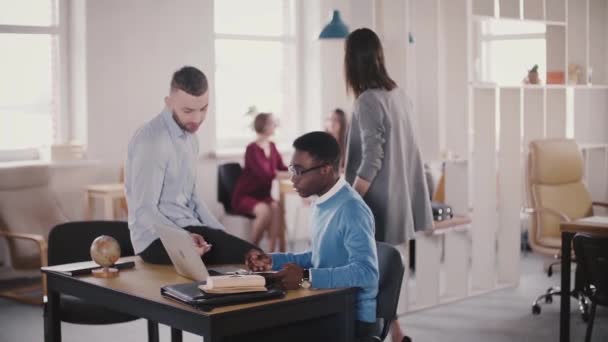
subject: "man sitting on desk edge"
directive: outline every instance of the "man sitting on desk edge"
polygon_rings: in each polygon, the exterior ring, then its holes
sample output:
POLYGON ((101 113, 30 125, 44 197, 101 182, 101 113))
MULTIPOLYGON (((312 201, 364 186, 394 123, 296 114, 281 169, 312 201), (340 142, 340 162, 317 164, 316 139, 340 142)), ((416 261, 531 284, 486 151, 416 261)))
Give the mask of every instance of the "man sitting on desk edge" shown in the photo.
POLYGON ((311 217, 312 241, 311 250, 303 253, 281 253, 265 254, 257 250, 250 250, 246 256, 246 265, 254 271, 278 270, 274 276, 285 289, 309 288, 338 288, 353 287, 358 288, 357 307, 356 337, 358 341, 366 340, 375 335, 376 309, 376 299, 379 279, 378 262, 374 232, 374 220, 371 211, 357 192, 339 176, 340 151, 337 141, 330 135, 324 132, 311 132, 296 139, 293 144, 295 150, 289 169, 294 187, 301 197, 319 196, 314 205, 311 217))

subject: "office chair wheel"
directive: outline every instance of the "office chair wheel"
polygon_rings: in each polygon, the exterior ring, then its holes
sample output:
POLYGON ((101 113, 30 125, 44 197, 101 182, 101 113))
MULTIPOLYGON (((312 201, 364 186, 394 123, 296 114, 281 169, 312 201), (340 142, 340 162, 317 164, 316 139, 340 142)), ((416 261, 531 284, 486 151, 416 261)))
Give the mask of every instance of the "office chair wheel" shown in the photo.
POLYGON ((535 303, 532 307, 532 314, 535 315, 539 315, 541 313, 541 309, 540 305, 536 304, 535 303))
POLYGON ((578 301, 579 307, 579 311, 581 315, 583 322, 587 323, 589 320, 589 308, 590 304, 588 299, 586 298, 584 294, 580 293, 579 294, 578 301))
POLYGON ((551 295, 549 295, 545 297, 545 303, 550 304, 553 302, 553 299, 551 295))

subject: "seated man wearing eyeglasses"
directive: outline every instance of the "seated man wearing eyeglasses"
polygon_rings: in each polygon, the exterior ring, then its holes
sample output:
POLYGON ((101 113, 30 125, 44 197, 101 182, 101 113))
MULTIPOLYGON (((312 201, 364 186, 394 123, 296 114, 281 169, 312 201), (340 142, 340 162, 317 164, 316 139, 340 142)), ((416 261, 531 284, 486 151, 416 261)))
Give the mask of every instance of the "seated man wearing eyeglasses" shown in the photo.
POLYGON ((324 132, 313 132, 304 135, 295 140, 293 145, 295 149, 289 169, 294 187, 301 197, 319 196, 314 205, 311 219, 312 239, 311 250, 301 253, 280 253, 266 254, 257 250, 250 250, 246 256, 246 265, 254 271, 280 270, 274 275, 285 289, 309 288, 331 288, 358 287, 356 336, 358 341, 368 340, 375 333, 376 311, 376 301, 379 277, 377 252, 374 237, 374 219, 371 211, 357 192, 344 180, 339 177, 340 149, 336 139, 324 132))

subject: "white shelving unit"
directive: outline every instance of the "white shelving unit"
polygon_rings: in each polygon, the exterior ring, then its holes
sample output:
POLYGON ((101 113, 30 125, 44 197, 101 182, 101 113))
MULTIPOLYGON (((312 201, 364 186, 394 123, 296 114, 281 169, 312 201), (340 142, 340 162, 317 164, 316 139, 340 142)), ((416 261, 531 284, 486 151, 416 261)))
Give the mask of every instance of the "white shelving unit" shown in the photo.
POLYGON ((522 181, 520 176, 522 168, 521 149, 520 141, 521 137, 522 104, 522 90, 515 88, 499 88, 500 109, 500 133, 498 161, 498 180, 499 184, 498 197, 498 237, 497 260, 498 284, 517 284, 519 280, 519 253, 520 231, 514 227, 520 227, 520 219, 522 191, 522 181))
POLYGON ((520 0, 499 0, 499 8, 500 10, 499 17, 504 18, 521 19, 521 5, 520 0))
MULTIPOLYGON (((570 137, 585 145, 586 178, 596 200, 608 200, 608 185, 605 177, 608 167, 608 0, 404 0, 375 0, 381 10, 376 14, 391 20, 392 24, 378 27, 382 34, 389 71, 401 85, 406 84, 414 103, 414 120, 424 160, 436 160, 445 150, 461 159, 448 162, 446 168, 446 199, 456 212, 471 215, 472 225, 439 235, 417 234, 416 274, 404 281, 398 311, 402 314, 518 284, 520 255, 519 244, 521 228, 520 215, 524 199, 524 166, 529 141, 549 137, 570 137), (481 24, 488 20, 504 20, 545 25, 546 60, 538 62, 549 72, 563 72, 564 84, 507 85, 481 81, 481 24), (571 79, 568 72, 570 64, 578 65, 581 71, 577 80, 571 79), (410 31, 415 43, 407 43, 410 31), (406 70, 398 65, 405 60, 406 70)), ((537 39, 540 33, 533 33, 531 39, 537 39)), ((540 74, 541 80, 547 81, 546 75, 540 74)))
POLYGON ((564 88, 547 88, 545 92, 546 99, 545 103, 546 107, 545 119, 546 123, 546 137, 551 138, 567 137, 567 90, 564 88))
POLYGON ((607 35, 606 19, 608 6, 606 0, 588 0, 589 9, 588 20, 588 59, 587 63, 588 67, 587 76, 588 74, 588 84, 608 84, 607 67, 607 53, 606 49, 607 35))
MULTIPOLYGON (((554 137, 573 137, 581 144, 593 144, 591 148, 585 148, 586 177, 595 200, 606 200, 608 196, 608 183, 605 178, 608 167, 608 0, 473 0, 468 17, 468 90, 469 147, 468 156, 472 175, 472 256, 471 279, 474 290, 489 290, 505 284, 517 284, 519 275, 519 248, 520 214, 525 196, 523 192, 525 158, 530 140, 554 137), (479 31, 486 20, 504 20, 545 25, 546 57, 545 65, 547 72, 561 72, 564 76, 564 84, 508 85, 479 81, 479 59, 483 57, 479 31), (569 64, 579 65, 579 80, 569 79, 569 64), (485 247, 480 247, 478 243, 486 243, 485 247)), ((463 67, 458 63, 453 63, 447 70, 463 67)), ((540 75, 544 83, 548 75, 540 75)))
POLYGON ((545 20, 544 11, 545 13, 544 4, 544 0, 523 0, 523 18, 527 20, 545 20))

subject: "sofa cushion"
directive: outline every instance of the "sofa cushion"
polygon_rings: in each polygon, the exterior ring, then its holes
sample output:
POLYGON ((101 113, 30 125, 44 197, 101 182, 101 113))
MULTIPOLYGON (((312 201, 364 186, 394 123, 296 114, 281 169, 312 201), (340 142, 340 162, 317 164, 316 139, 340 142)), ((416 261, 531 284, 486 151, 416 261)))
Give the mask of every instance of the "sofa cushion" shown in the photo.
POLYGON ((0 191, 7 190, 19 190, 25 188, 34 188, 48 185, 50 181, 50 169, 48 165, 38 164, 40 165, 33 164, 35 165, 21 166, 4 166, 0 167, 0 191))

